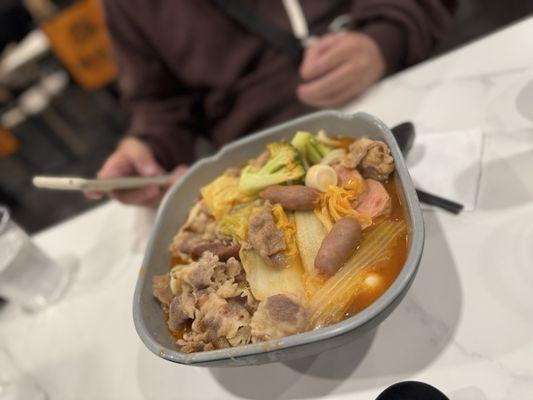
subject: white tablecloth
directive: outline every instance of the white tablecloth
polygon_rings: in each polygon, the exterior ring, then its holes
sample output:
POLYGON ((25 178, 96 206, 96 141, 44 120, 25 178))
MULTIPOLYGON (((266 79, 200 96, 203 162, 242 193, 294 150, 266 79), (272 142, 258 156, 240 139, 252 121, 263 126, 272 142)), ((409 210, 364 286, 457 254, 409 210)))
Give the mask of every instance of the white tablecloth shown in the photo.
POLYGON ((375 113, 391 126, 407 119, 415 122, 419 132, 480 128, 486 133, 476 210, 456 216, 439 211, 425 211, 426 247, 418 276, 404 301, 378 329, 359 343, 296 362, 235 369, 197 368, 174 365, 151 354, 140 342, 133 327, 131 307, 132 296, 152 215, 149 211, 110 203, 39 234, 35 240, 55 257, 68 252, 81 258, 79 277, 65 299, 40 315, 23 315, 11 306, 0 311, 0 338, 22 370, 38 382, 53 400, 69 399, 285 399, 289 398, 374 399, 385 387, 400 380, 421 380, 437 386, 453 400, 514 399, 533 399, 533 123, 520 114, 515 101, 519 93, 533 78, 533 18, 387 79, 346 110, 375 113))

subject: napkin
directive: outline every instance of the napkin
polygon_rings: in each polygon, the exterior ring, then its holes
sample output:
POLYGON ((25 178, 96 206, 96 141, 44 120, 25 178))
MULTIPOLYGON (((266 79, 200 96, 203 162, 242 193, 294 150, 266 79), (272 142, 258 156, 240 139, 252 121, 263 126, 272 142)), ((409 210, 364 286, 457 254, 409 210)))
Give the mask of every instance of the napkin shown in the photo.
MULTIPOLYGON (((482 168, 482 153, 484 140, 483 131, 479 129, 471 129, 443 132, 430 132, 417 135, 413 147, 409 153, 406 160, 409 171, 416 187, 427 192, 464 204, 464 211, 474 211, 476 204, 482 168)), ((434 208, 422 203, 422 209, 429 209, 434 208)))

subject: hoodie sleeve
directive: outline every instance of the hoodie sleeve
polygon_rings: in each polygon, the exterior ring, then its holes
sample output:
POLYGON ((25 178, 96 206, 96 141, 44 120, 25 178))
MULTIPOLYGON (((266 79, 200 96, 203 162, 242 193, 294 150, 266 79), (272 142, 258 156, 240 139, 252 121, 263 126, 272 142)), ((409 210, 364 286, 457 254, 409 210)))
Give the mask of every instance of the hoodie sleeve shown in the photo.
POLYGON ((194 101, 191 91, 174 76, 162 62, 162 58, 155 51, 136 24, 134 18, 129 17, 127 8, 118 0, 104 0, 104 7, 107 25, 110 33, 113 50, 119 71, 119 84, 123 105, 130 117, 130 125, 127 133, 140 139, 149 145, 159 162, 168 170, 181 163, 189 163, 193 161, 194 153, 194 141, 192 125, 192 109, 194 101))
POLYGON ((387 74, 393 73, 401 69, 419 62, 428 57, 437 44, 444 38, 448 30, 452 17, 456 10, 457 0, 359 0, 352 3, 351 12, 353 20, 353 28, 372 37, 380 48, 385 59, 387 67, 387 74))

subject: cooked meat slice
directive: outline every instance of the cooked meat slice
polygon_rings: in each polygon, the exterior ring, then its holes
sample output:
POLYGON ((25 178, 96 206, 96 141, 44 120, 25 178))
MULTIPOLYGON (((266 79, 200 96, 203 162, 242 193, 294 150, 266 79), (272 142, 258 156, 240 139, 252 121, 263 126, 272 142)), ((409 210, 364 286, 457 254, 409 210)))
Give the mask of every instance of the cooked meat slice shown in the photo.
POLYGON ((181 339, 176 342, 181 346, 181 352, 191 352, 212 350, 219 347, 225 347, 224 342, 218 336, 219 325, 216 316, 222 307, 226 304, 225 300, 213 293, 203 295, 197 302, 196 307, 195 318, 191 325, 191 329, 184 333, 181 339))
POLYGON ((233 337, 227 339, 230 344, 235 347, 236 346, 244 345, 250 343, 251 337, 251 328, 248 323, 248 325, 243 326, 239 328, 238 329, 234 336, 231 336, 233 337))
POLYGON ((175 297, 170 304, 169 311, 169 317, 167 322, 170 330, 175 331, 183 328, 183 324, 190 319, 194 319, 195 305, 195 298, 189 293, 184 292, 180 295, 175 297))
POLYGON ((241 292, 240 298, 244 300, 244 304, 245 308, 249 311, 250 314, 253 314, 257 309, 259 303, 252 294, 250 288, 248 287, 243 287, 242 290, 242 294, 241 292))
POLYGON ((226 281, 217 289, 216 294, 222 298, 226 299, 240 296, 240 295, 242 291, 239 287, 238 284, 228 280, 229 281, 226 281))
POLYGON ((214 241, 218 238, 215 233, 216 227, 216 221, 207 209, 205 202, 200 201, 193 207, 185 224, 174 238, 169 250, 173 256, 185 259, 190 260, 191 251, 197 246, 205 243, 214 241))
POLYGON ((190 254, 193 260, 195 260, 202 256, 204 252, 208 251, 219 257, 220 261, 225 261, 233 257, 238 257, 240 246, 237 242, 231 241, 204 241, 192 247, 190 251, 190 254))
POLYGON ((251 330, 249 326, 251 320, 251 316, 244 306, 238 301, 234 299, 225 300, 213 292, 204 297, 201 307, 197 312, 191 327, 192 332, 184 336, 182 340, 177 343, 183 346, 181 350, 186 352, 206 350, 206 347, 211 343, 214 348, 227 347, 229 343, 244 344, 249 342, 251 330))
POLYGON ((361 175, 356 169, 352 168, 348 168, 340 164, 337 164, 332 167, 335 171, 338 179, 337 186, 342 187, 353 181, 365 182, 361 175))
POLYGON ((282 267, 287 265, 287 261, 285 257, 281 251, 270 256, 269 257, 270 262, 275 266, 282 267))
POLYGON ((265 340, 277 339, 297 333, 305 330, 308 316, 305 308, 293 296, 285 294, 279 294, 270 297, 260 303, 257 310, 254 314, 251 321, 252 337, 252 342, 257 342, 265 340))
POLYGON ((228 279, 235 278, 235 280, 243 274, 244 270, 241 263, 236 259, 234 258, 230 258, 226 261, 226 265, 225 272, 228 278, 228 279))
POLYGON ((253 248, 258 251, 263 258, 268 259, 268 257, 285 249, 286 245, 284 238, 284 233, 276 227, 273 216, 271 206, 267 204, 261 210, 251 221, 248 230, 248 240, 253 248))
POLYGON ((216 267, 220 265, 218 257, 212 253, 208 252, 205 252, 195 265, 195 268, 191 268, 189 272, 183 276, 183 280, 189 284, 193 289, 202 289, 210 286, 212 282, 212 278, 216 267))
POLYGON ((372 179, 367 179, 367 190, 360 195, 357 199, 356 210, 361 213, 373 218, 383 215, 389 214, 391 210, 391 199, 383 184, 372 179))
POLYGON ((194 247, 200 243, 204 241, 202 233, 196 233, 188 231, 182 231, 175 237, 172 244, 170 249, 172 254, 175 256, 180 256, 180 253, 189 254, 194 247))
POLYGON ((152 281, 153 294, 164 306, 168 306, 174 296, 171 290, 170 285, 170 277, 169 273, 165 273, 165 274, 153 276, 152 281))
POLYGON ((207 337, 210 341, 215 341, 219 337, 218 330, 220 328, 221 322, 219 318, 222 308, 228 303, 222 298, 214 293, 210 293, 205 298, 200 307, 192 326, 194 331, 206 333, 207 337))
POLYGON ((185 332, 181 340, 180 338, 176 343, 181 347, 181 352, 188 353, 206 351, 214 350, 215 346, 209 342, 204 342, 202 334, 198 334, 194 332, 185 332))
POLYGON ((219 336, 224 337, 230 340, 236 336, 240 328, 248 326, 251 320, 251 316, 243 305, 234 299, 229 299, 224 307, 222 307, 220 315, 218 316, 220 320, 220 327, 218 333, 219 336))
POLYGON ((361 138, 353 142, 349 147, 349 151, 342 160, 341 164, 348 168, 357 168, 365 178, 370 178, 382 181, 386 180, 394 170, 394 161, 389 148, 384 142, 373 140, 366 138, 361 138))
POLYGON ((184 291, 191 292, 201 290, 210 287, 213 283, 213 278, 217 267, 224 264, 219 262, 218 257, 209 252, 205 252, 203 256, 198 261, 188 264, 175 266, 171 271, 171 288, 174 293, 180 293, 184 291))
POLYGON ((301 307, 297 302, 286 295, 280 294, 269 297, 266 302, 266 308, 270 317, 275 321, 281 322, 296 323, 298 313, 301 307))
POLYGON ((186 265, 178 265, 171 270, 171 287, 175 288, 176 295, 170 304, 168 324, 171 330, 177 330, 183 327, 186 322, 193 320, 191 328, 187 330, 178 342, 183 352, 202 351, 249 343, 251 339, 251 329, 249 325, 251 320, 251 314, 257 309, 257 302, 250 292, 249 287, 244 277, 243 267, 237 259, 231 258, 224 262, 211 252, 206 251, 199 260, 186 265))

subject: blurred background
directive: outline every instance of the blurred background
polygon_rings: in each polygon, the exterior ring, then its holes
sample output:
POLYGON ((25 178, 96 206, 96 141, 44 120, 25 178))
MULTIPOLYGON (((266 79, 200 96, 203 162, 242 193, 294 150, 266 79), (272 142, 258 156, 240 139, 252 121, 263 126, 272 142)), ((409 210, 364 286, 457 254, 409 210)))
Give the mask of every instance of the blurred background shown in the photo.
MULTIPOLYGON (((30 232, 36 232, 97 204, 77 193, 46 191, 37 191, 30 183, 33 175, 67 175, 93 177, 108 154, 113 150, 127 125, 127 117, 121 110, 115 82, 117 72, 110 54, 109 44, 98 0, 0 0, 0 203, 6 204, 12 209, 15 219, 30 232)), ((533 0, 460 0, 460 7, 448 37, 432 56, 439 55, 533 13, 533 0)))

